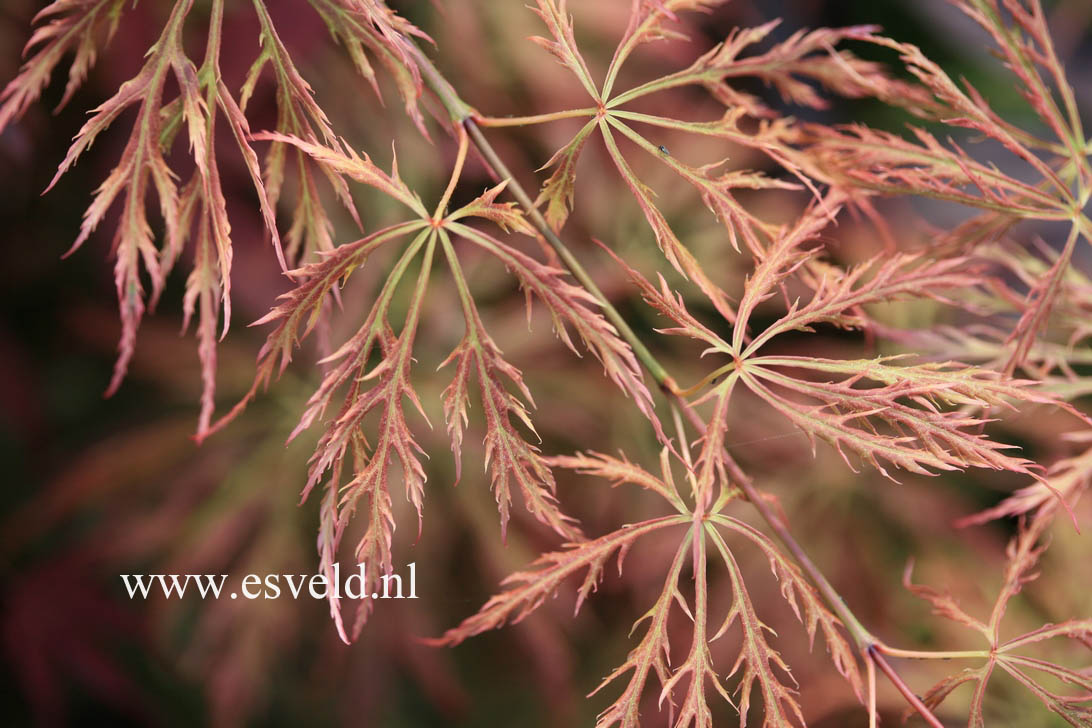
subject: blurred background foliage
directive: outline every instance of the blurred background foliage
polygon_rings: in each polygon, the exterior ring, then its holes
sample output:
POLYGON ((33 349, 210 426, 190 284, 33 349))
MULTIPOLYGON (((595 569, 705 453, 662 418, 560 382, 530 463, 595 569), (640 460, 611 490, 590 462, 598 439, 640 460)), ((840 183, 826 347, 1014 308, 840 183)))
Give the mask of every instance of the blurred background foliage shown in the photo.
MULTIPOLYGON (((472 419, 458 488, 446 435, 441 428, 419 431, 430 460, 423 534, 397 532, 402 562, 416 561, 420 600, 381 603, 357 645, 339 643, 324 601, 128 600, 119 580, 121 573, 231 573, 314 573, 317 499, 297 505, 314 433, 283 445, 316 380, 306 354, 230 428, 198 447, 191 442, 201 381, 195 347, 180 332, 182 278, 176 272, 156 313, 144 322, 129 377, 118 394, 104 401, 118 331, 106 233, 63 262, 92 189, 121 149, 122 133, 109 133, 49 195, 40 196, 84 115, 133 73, 162 23, 160 4, 146 1, 127 14, 113 43, 68 107, 51 116, 63 84, 53 83, 42 102, 0 137, 0 224, 5 246, 0 327, 0 448, 4 477, 0 538, 0 714, 5 725, 520 726, 591 725, 608 698, 582 695, 629 651, 628 628, 660 590, 658 569, 643 575, 639 563, 669 557, 644 543, 622 581, 612 572, 577 619, 571 619, 572 594, 564 592, 528 620, 447 651, 420 646, 413 638, 435 635, 475 610, 503 577, 557 542, 518 509, 503 545, 472 419)), ((997 501, 1021 482, 964 475, 903 479, 901 486, 849 471, 828 447, 813 456, 805 438, 766 411, 737 407, 739 441, 730 442, 746 469, 778 497, 799 539, 875 633, 903 646, 960 648, 968 637, 935 618, 899 585, 903 566, 914 556, 917 580, 955 589, 969 610, 987 610, 1000 577, 1007 525, 952 531, 951 520, 997 501)), ((556 341, 538 310, 529 332, 512 279, 491 262, 469 258, 463 263, 494 338, 536 392, 536 422, 547 454, 590 448, 654 463, 658 447, 649 428, 604 381, 593 358, 576 359, 556 341)), ((627 69, 631 78, 686 64, 732 29, 782 17, 778 39, 802 27, 875 23, 975 83, 1003 114, 1026 114, 1008 76, 988 57, 980 31, 940 0, 737 0, 705 17, 690 17, 695 45, 673 42, 648 46, 627 69)), ((523 3, 480 0, 418 0, 391 4, 437 41, 437 63, 470 103, 491 116, 541 113, 583 103, 579 86, 526 37, 542 31, 523 3)), ((288 0, 268 1, 283 38, 339 133, 387 167, 393 138, 404 179, 427 200, 438 198, 455 152, 439 130, 430 145, 407 122, 390 86, 382 107, 333 44, 319 18, 288 0)), ((595 143, 578 168, 578 205, 564 236, 647 341, 659 323, 589 238, 606 240, 633 265, 648 272, 662 267, 641 215, 595 143)), ((220 351, 218 403, 223 410, 246 392, 263 332, 242 325, 260 317, 285 285, 269 252, 246 174, 229 154, 222 166, 235 232, 235 327, 220 351)), ((811 726, 865 726, 864 713, 821 653, 808 657, 806 636, 779 599, 763 559, 746 561, 753 598, 763 606, 798 681, 811 726)), ((1089 542, 1061 519, 1039 583, 1012 606, 1014 630, 1091 612, 1089 542)), ((750 262, 730 250, 690 189, 670 181, 657 166, 638 166, 683 238, 720 280, 741 280, 750 262)), ((417 387, 434 424, 449 372, 430 375, 462 335, 453 289, 439 276, 418 339, 417 387)), ((652 502, 558 472, 562 499, 593 534, 655 513, 652 502)), ((1051 3, 1057 42, 1086 115, 1092 120, 1092 4, 1084 0, 1051 3)), ((593 68, 604 68, 628 16, 628 1, 571 2, 580 41, 593 68)), ((489 134, 515 173, 535 189, 533 172, 573 131, 565 123, 489 134)), ((1005 421, 1005 436, 1042 462, 1066 452, 1058 437, 1070 424, 1038 409, 1005 421)), ((236 89, 258 49, 249 3, 230 3, 223 60, 227 83, 236 89)), ((6 0, 0 8, 0 79, 12 78, 38 2, 6 0)), ((853 101, 805 116, 832 123, 860 120, 897 131, 907 118, 874 102, 853 101)), ((810 355, 857 355, 874 350, 864 335, 826 332, 787 340, 810 355)), ((998 680, 999 725, 1051 725, 1021 692, 998 680)), ((351 329, 382 265, 354 277, 331 335, 335 342, 351 329)), ((836 255, 852 261, 877 248, 869 229, 844 222, 837 232, 836 255)), ((895 200, 880 207, 894 223, 914 212, 945 225, 960 212, 895 200)), ((693 350, 657 350, 685 383, 705 374, 693 350)), ((369 230, 391 222, 395 213, 380 196, 357 191, 369 230)), ((687 162, 710 161, 702 141, 665 134, 659 141, 687 162)), ((912 664, 905 676, 923 691, 948 665, 912 664)), ((490 181, 475 160, 459 193, 469 199, 490 181)), ((894 320, 933 321, 931 304, 892 308, 894 320)), ((716 113, 700 96, 685 92, 677 99, 694 119, 716 113)), ((747 201, 772 217, 792 202, 764 192, 747 201)), ((253 100, 252 128, 275 112, 268 89, 253 100)), ((969 696, 959 692, 944 708, 955 715, 969 696)), ((337 241, 351 240, 351 223, 339 218, 337 241)), ((897 696, 881 694, 893 717, 901 710, 897 696)))

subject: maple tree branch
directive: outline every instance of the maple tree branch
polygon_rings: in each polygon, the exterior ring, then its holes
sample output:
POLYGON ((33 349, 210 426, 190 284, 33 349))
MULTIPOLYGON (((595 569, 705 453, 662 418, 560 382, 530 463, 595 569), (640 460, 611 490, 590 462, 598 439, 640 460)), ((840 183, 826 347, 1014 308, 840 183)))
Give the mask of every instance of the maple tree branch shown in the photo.
MULTIPOLYGON (((706 425, 679 389, 675 381, 605 296, 580 262, 550 227, 530 197, 486 138, 475 120, 481 117, 459 97, 456 91, 430 60, 416 45, 411 43, 411 48, 426 83, 438 97, 451 117, 453 123, 465 129, 480 154, 502 180, 508 179, 508 189, 524 210, 537 230, 558 255, 573 276, 596 298, 604 313, 672 404, 677 405, 700 433, 704 434, 706 425)), ((881 652, 888 650, 863 625, 782 521, 767 504, 751 481, 725 449, 725 462, 730 474, 752 504, 811 580, 833 611, 838 615, 867 661, 875 663, 917 712, 931 725, 940 728, 944 727, 884 658, 881 652)))
POLYGON ((919 696, 917 696, 901 678, 895 670, 875 646, 871 646, 868 650, 869 659, 879 667, 912 707, 934 728, 944 728, 943 724, 935 717, 919 696))

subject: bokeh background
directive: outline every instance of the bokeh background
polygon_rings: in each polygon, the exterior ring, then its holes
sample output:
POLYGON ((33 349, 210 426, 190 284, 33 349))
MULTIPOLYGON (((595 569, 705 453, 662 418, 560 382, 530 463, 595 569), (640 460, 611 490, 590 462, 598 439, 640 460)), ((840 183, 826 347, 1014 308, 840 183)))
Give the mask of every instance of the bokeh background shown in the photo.
MULTIPOLYGON (((124 117, 46 197, 41 195, 85 113, 136 72, 144 51, 160 29, 167 4, 145 1, 127 13, 112 44, 68 107, 52 115, 63 84, 54 82, 39 105, 0 136, 0 228, 4 253, 0 339, 0 722, 5 725, 520 726, 589 725, 614 693, 584 697, 629 651, 628 628, 658 594, 662 577, 655 543, 632 555, 624 579, 612 573, 575 620, 569 591, 520 624, 444 651, 419 645, 476 610, 506 574, 558 544, 532 521, 517 514, 504 545, 481 462, 481 423, 472 419, 458 488, 439 403, 450 372, 433 373, 462 334, 452 289, 437 275, 418 345, 418 388, 435 428, 416 429, 431 458, 423 534, 398 531, 397 559, 417 564, 419 600, 381 603, 357 644, 340 644, 323 601, 128 600, 119 573, 254 573, 314 573, 317 500, 297 505, 315 432, 284 445, 315 380, 310 349, 236 423, 199 447, 192 442, 201 377, 193 335, 180 335, 184 272, 176 272, 157 311, 144 322, 129 377, 115 397, 104 399, 119 330, 105 228, 63 262, 90 196, 125 144, 124 117)), ((746 467, 778 497, 798 536, 860 616, 882 636, 905 646, 969 645, 969 637, 936 620, 900 587, 902 568, 913 555, 918 579, 956 589, 971 611, 991 604, 1009 525, 953 532, 952 519, 998 501, 1017 480, 957 476, 892 483, 851 471, 827 448, 812 456, 808 443, 774 414, 741 406, 735 448, 746 467)), ((529 333, 512 279, 486 260, 468 260, 468 272, 492 333, 509 359, 522 368, 539 405, 534 417, 548 454, 595 448, 654 464, 657 446, 647 426, 604 380, 592 356, 576 359, 559 344, 539 310, 529 333)), ((874 23, 974 82, 1002 113, 1031 124, 1009 77, 990 59, 982 32, 941 0, 738 0, 710 15, 686 18, 696 44, 665 43, 642 50, 627 73, 633 78, 686 64, 733 28, 784 17, 776 38, 803 27, 874 23)), ((527 37, 543 31, 523 2, 420 0, 391 4, 437 40, 436 60, 472 105, 491 115, 540 113, 583 103, 576 83, 527 37)), ((288 0, 268 0, 279 31, 339 133, 387 166, 393 138, 404 178, 428 200, 438 196, 453 156, 452 143, 435 127, 432 145, 409 126, 390 84, 381 107, 311 12, 288 0)), ((595 142, 579 168, 577 208, 565 236, 643 335, 659 324, 589 238, 603 239, 646 272, 663 268, 645 223, 595 142)), ((247 328, 285 287, 262 231, 246 175, 228 148, 223 166, 236 243, 234 329, 220 350, 218 404, 223 412, 248 388, 263 331, 247 328)), ((794 669, 811 725, 864 726, 864 715, 817 645, 812 654, 761 558, 746 560, 753 596, 782 637, 777 643, 794 669)), ((1037 588, 1012 606, 1015 626, 1092 614, 1088 585, 1089 538, 1059 527, 1037 588)), ((749 263, 731 251, 691 190, 638 163, 683 237, 726 285, 739 285, 749 263)), ((593 535, 655 512, 655 502, 560 472, 561 497, 593 535)), ((1092 119, 1092 5, 1085 0, 1050 3, 1059 47, 1088 119, 1092 119)), ((630 9, 625 0, 572 0, 571 7, 592 69, 604 69, 630 9)), ((524 182, 575 129, 564 122, 539 129, 489 132, 500 152, 524 182)), ((1007 419, 1001 433, 1045 461, 1067 452, 1057 436, 1073 425, 1041 410, 1007 419)), ((236 89, 258 50, 252 11, 242 3, 229 3, 223 65, 228 84, 236 89)), ((38 2, 0 2, 0 80, 14 77, 38 2)), ((805 118, 899 128, 906 118, 875 103, 855 100, 821 112, 790 110, 805 118)), ((999 681, 994 697, 1001 726, 1052 726, 1015 686, 999 681)), ((952 224, 966 211, 896 199, 881 207, 890 218, 952 224)), ((865 336, 826 333, 798 339, 798 352, 845 355, 870 350, 865 336)), ((356 275, 330 335, 339 342, 368 301, 375 271, 356 275)), ((879 249, 870 229, 845 223, 833 243, 841 260, 856 260, 879 249)), ((690 350, 667 344, 656 349, 685 382, 705 374, 690 350)), ((396 220, 389 204, 363 190, 357 197, 369 230, 396 220)), ((793 214, 800 199, 765 192, 748 201, 771 218, 793 214)), ((662 143, 687 160, 713 159, 703 142, 664 135, 662 143)), ((253 128, 272 126, 273 100, 267 87, 253 101, 253 128)), ((948 666, 907 665, 907 678, 922 692, 948 666)), ((468 200, 490 181, 476 160, 458 194, 468 200)), ((939 315, 934 307, 907 306, 890 315, 921 325, 939 315)), ((671 100, 695 119, 714 111, 698 94, 671 100)), ((355 237, 345 216, 336 220, 338 242, 355 237)), ((890 719, 902 709, 896 696, 883 694, 890 719)), ((949 710, 956 716, 968 696, 956 693, 949 710)), ((739 151, 738 166, 763 166, 739 151)), ((648 724, 665 721, 649 703, 648 724)), ((415 521, 403 503, 402 524, 415 521)))

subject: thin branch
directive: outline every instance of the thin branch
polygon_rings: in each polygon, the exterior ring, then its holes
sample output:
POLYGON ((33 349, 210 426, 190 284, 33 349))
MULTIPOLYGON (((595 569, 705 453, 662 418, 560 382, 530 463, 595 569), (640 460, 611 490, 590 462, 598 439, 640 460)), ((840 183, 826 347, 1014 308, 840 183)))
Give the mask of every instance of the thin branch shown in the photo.
MULTIPOLYGON (((455 124, 463 126, 483 157, 502 179, 508 179, 508 189, 526 212, 532 223, 555 251, 572 274, 599 302, 605 315, 629 345, 639 360, 671 402, 680 408, 698 431, 704 433, 706 425, 679 391, 676 383, 610 302, 606 298, 582 265, 550 227, 529 196, 485 137, 475 120, 480 116, 463 101, 426 55, 415 46, 411 47, 425 80, 444 105, 455 124)), ((749 478, 726 451, 725 460, 730 474, 755 508, 779 538, 847 628, 866 659, 875 663, 930 725, 940 728, 944 727, 906 684, 880 653, 879 642, 864 626, 766 502, 749 478)))
POLYGON ((945 728, 918 696, 914 693, 887 661, 875 646, 869 648, 868 653, 869 659, 878 666, 915 710, 934 728, 945 728))
POLYGON ((569 118, 592 117, 596 115, 598 109, 591 107, 527 116, 505 117, 486 117, 475 114, 474 119, 477 124, 484 127, 502 127, 531 125, 550 122, 569 118))

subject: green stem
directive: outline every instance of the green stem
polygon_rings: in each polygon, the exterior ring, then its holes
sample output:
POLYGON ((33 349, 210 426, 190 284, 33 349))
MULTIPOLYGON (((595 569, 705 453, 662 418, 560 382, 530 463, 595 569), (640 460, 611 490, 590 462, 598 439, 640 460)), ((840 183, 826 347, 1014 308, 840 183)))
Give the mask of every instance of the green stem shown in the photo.
POLYGON ((445 217, 446 209, 455 188, 460 178, 464 163, 466 158, 468 147, 468 141, 465 133, 461 132, 458 136, 458 147, 456 159, 453 168, 448 184, 437 207, 433 217, 434 220, 438 221, 445 217))
POLYGON ((932 659, 946 660, 957 659, 988 659, 991 655, 990 650, 944 651, 924 651, 900 649, 877 643, 877 649, 883 654, 898 658, 923 660, 932 659))
POLYGON ((597 113, 597 109, 592 107, 576 109, 530 116, 508 117, 494 117, 474 116, 475 121, 481 126, 492 127, 523 126, 550 122, 569 118, 582 117, 594 117, 597 113))

